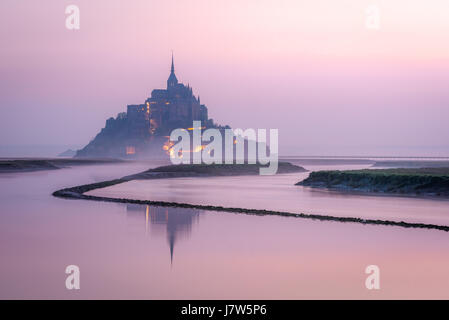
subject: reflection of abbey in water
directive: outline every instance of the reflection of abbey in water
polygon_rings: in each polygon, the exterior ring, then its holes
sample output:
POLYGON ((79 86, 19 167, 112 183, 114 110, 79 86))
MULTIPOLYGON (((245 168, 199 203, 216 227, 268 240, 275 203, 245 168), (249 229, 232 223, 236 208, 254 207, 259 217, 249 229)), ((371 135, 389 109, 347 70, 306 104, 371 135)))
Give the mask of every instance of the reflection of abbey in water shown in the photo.
POLYGON ((150 232, 150 233, 161 234, 161 232, 166 233, 169 246, 171 263, 173 260, 174 246, 177 240, 190 234, 193 223, 198 221, 200 212, 198 210, 179 208, 169 208, 128 204, 127 209, 128 212, 137 212, 145 214, 146 230, 150 232))

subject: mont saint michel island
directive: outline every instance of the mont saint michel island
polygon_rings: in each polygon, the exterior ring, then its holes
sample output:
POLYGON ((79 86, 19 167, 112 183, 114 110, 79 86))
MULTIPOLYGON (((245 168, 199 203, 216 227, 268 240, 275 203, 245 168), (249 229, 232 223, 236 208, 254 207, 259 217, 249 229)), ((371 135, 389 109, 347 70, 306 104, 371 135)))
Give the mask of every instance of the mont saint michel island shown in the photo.
POLYGON ((170 71, 165 89, 154 89, 144 103, 127 105, 127 111, 118 114, 115 118, 111 117, 107 120, 104 128, 83 148, 76 152, 75 158, 123 158, 127 159, 158 158, 165 156, 171 145, 169 137, 171 131, 178 128, 190 129, 194 121, 200 121, 204 129, 214 128, 219 129, 229 129, 229 126, 222 126, 215 123, 208 115, 208 107, 200 102, 200 96, 194 94, 193 88, 178 81, 175 71, 174 59, 172 54, 170 71))

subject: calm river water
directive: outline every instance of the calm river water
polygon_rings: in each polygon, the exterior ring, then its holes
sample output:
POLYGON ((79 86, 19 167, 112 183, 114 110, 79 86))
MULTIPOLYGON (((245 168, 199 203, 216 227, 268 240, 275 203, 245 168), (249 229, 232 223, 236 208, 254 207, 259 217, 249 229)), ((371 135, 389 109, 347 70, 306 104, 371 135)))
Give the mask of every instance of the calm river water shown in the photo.
MULTIPOLYGON (((52 298, 73 299, 84 298, 213 299, 222 298, 245 299, 358 298, 363 299, 394 298, 449 298, 449 233, 441 231, 317 221, 273 216, 253 216, 240 214, 119 204, 54 198, 51 193, 60 188, 115 178, 157 166, 156 163, 133 163, 69 168, 60 170, 0 175, 0 298, 52 298), (65 287, 65 267, 72 264, 79 265, 81 273, 81 289, 69 291, 65 287), (365 267, 373 264, 379 266, 381 289, 370 291, 365 288, 365 267)), ((449 225, 449 201, 392 197, 365 196, 313 190, 292 185, 305 177, 307 172, 270 177, 252 176, 247 177, 191 178, 131 182, 91 192, 97 194, 143 199, 160 200, 346 216, 358 216, 449 225)), ((358 168, 369 167, 365 164, 315 165, 304 165, 309 170, 358 168)))

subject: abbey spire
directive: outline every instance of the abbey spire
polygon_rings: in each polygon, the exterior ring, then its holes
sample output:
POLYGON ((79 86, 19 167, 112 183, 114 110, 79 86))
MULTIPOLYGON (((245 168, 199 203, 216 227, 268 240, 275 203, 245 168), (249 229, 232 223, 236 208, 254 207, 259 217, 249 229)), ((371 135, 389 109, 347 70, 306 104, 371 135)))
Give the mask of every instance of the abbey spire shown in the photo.
POLYGON ((175 87, 178 83, 178 81, 174 72, 174 61, 173 52, 172 55, 171 70, 170 75, 167 81, 167 89, 175 87))

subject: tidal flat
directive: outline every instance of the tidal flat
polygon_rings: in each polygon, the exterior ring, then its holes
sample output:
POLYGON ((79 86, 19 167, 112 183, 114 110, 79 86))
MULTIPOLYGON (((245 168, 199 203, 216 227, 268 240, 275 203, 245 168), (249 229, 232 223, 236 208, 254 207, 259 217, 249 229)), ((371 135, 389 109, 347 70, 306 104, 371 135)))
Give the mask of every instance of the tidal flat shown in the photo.
POLYGON ((0 158, 0 173, 15 173, 35 171, 50 170, 55 170, 74 166, 91 165, 109 164, 120 163, 125 162, 125 160, 115 159, 104 159, 60 158, 0 158))
MULTIPOLYGON (((129 162, 103 165, 75 166, 61 170, 51 170, 4 174, 0 175, 0 250, 2 258, 0 265, 0 297, 7 299, 27 298, 34 299, 128 299, 132 298, 151 299, 336 299, 353 298, 357 299, 424 298, 448 299, 449 295, 448 268, 449 233, 436 230, 306 219, 269 215, 252 215, 195 209, 113 202, 69 200, 51 196, 54 191, 73 186, 99 183, 133 175, 163 165, 158 162, 129 162), (379 265, 382 273, 382 289, 375 292, 365 289, 365 267, 371 264, 379 265), (71 264, 79 265, 81 272, 81 290, 76 292, 65 289, 65 267, 71 264)), ((449 202, 445 201, 393 197, 364 197, 293 185, 299 180, 304 179, 312 172, 326 169, 335 170, 362 169, 368 165, 308 165, 303 167, 310 172, 295 172, 263 177, 258 175, 203 177, 184 177, 168 179, 134 180, 88 192, 108 196, 234 207, 244 207, 338 216, 349 216, 421 223, 448 224, 449 202)))
MULTIPOLYGON (((195 209, 224 212, 229 212, 254 215, 273 215, 327 221, 346 222, 366 224, 374 224, 392 226, 397 226, 407 228, 419 228, 432 229, 444 231, 449 231, 449 225, 418 222, 412 222, 398 221, 386 219, 374 219, 371 217, 366 218, 359 215, 349 216, 338 216, 330 214, 325 214, 307 213, 295 211, 283 211, 274 209, 270 210, 266 208, 262 209, 245 206, 232 207, 228 206, 199 203, 168 201, 162 201, 157 199, 145 198, 136 199, 133 194, 129 197, 122 197, 99 195, 93 191, 106 188, 136 180, 177 179, 175 178, 224 177, 246 175, 256 175, 258 172, 259 165, 172 165, 159 167, 145 171, 141 173, 121 178, 103 182, 72 187, 56 191, 52 195, 63 198, 125 203, 141 205, 152 205, 164 207, 170 207, 195 209)), ((279 174, 300 172, 302 173, 308 171, 301 167, 287 162, 279 162, 279 174)), ((431 172, 441 169, 430 169, 431 172)))

